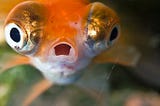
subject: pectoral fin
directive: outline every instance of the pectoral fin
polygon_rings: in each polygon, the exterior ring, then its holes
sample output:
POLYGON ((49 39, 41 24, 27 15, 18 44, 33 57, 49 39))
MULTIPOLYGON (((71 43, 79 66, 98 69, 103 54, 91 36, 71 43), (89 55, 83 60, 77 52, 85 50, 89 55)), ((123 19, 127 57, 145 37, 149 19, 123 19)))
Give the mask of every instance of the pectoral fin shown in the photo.
POLYGON ((123 65, 128 66, 134 67, 137 63, 140 57, 140 54, 134 46, 130 46, 116 45, 115 47, 111 48, 108 50, 104 52, 98 56, 94 58, 93 62, 96 63, 111 63, 123 65))
POLYGON ((21 106, 30 106, 31 103, 39 96, 53 85, 51 82, 45 79, 32 86, 31 91, 30 91, 25 99, 22 104, 24 104, 21 106))
POLYGON ((12 52, 10 48, 7 47, 9 46, 3 45, 1 43, 0 48, 0 73, 8 69, 18 65, 29 64, 30 64, 30 62, 29 58, 15 53, 13 51, 12 52))
POLYGON ((21 56, 19 55, 15 55, 7 53, 7 54, 2 55, 1 59, 0 60, 0 69, 1 71, 0 72, 2 72, 6 70, 15 66, 26 64, 30 64, 29 61, 30 60, 26 57, 21 56))

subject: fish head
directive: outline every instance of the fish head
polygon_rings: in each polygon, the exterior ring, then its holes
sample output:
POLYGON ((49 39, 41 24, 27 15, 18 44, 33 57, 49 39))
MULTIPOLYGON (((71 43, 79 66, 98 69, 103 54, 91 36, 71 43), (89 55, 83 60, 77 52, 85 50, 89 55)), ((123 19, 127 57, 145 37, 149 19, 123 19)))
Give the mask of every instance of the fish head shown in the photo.
POLYGON ((112 10, 101 3, 89 3, 82 0, 76 0, 78 1, 71 0, 67 1, 63 0, 48 1, 44 2, 46 0, 41 0, 39 1, 29 1, 18 4, 9 14, 5 22, 5 28, 4 26, 6 42, 12 48, 17 52, 30 58, 32 64, 41 71, 46 78, 56 83, 63 84, 67 84, 76 80, 81 74, 80 70, 86 67, 94 57, 112 46, 119 36, 119 21, 117 16, 112 10))

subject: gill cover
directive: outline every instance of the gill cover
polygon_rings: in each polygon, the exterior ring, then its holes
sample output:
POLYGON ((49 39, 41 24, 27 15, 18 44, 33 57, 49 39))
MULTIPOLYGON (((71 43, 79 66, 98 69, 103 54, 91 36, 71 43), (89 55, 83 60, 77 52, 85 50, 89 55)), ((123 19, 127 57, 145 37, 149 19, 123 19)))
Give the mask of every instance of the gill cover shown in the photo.
POLYGON ((86 36, 85 43, 85 44, 90 51, 89 55, 90 54, 96 55, 102 52, 102 51, 107 49, 113 45, 119 36, 120 34, 120 29, 119 20, 117 16, 114 11, 113 11, 109 8, 103 4, 98 2, 97 2, 90 4, 90 8, 89 12, 86 17, 88 18, 84 20, 87 21, 85 25, 85 32, 84 32, 86 36))
POLYGON ((38 2, 32 1, 27 1, 29 2, 24 2, 19 4, 14 8, 12 10, 7 17, 6 21, 5 22, 5 28, 4 26, 5 33, 5 37, 7 42, 13 49, 19 53, 26 54, 31 54, 35 51, 37 46, 39 43, 42 36, 42 31, 45 18, 46 17, 43 17, 45 13, 44 12, 44 7, 40 4, 38 2))

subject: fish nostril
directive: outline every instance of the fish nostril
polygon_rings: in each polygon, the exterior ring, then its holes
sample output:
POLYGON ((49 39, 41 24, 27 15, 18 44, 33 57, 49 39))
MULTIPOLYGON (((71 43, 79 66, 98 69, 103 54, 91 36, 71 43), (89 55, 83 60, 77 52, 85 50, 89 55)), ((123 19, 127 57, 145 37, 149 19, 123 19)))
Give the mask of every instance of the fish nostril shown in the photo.
POLYGON ((55 51, 55 55, 57 56, 62 55, 69 55, 70 53, 71 46, 67 44, 60 44, 54 47, 55 51))

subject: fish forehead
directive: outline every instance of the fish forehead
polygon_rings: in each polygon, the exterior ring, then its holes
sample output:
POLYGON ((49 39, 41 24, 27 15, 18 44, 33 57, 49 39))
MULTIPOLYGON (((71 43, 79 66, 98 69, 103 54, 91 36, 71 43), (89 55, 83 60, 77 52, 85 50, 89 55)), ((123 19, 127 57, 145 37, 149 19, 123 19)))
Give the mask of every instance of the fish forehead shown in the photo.
POLYGON ((44 31, 51 36, 56 37, 54 38, 61 37, 72 37, 77 34, 77 31, 80 30, 79 27, 82 23, 81 23, 83 18, 84 18, 88 10, 87 3, 84 3, 83 0, 71 0, 67 1, 63 0, 58 0, 48 1, 42 0, 44 5, 46 9, 46 14, 47 20, 44 31))
POLYGON ((65 8, 74 8, 81 7, 89 3, 89 1, 87 0, 35 0, 37 1, 44 4, 48 6, 53 6, 65 8))
POLYGON ((86 10, 83 9, 89 4, 87 3, 82 0, 66 0, 68 1, 64 0, 53 0, 49 1, 45 0, 39 0, 41 4, 42 3, 45 7, 46 9, 47 17, 53 22, 55 22, 61 25, 62 24, 66 22, 71 21, 77 20, 80 16, 82 16, 83 13, 86 13, 86 10))

